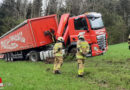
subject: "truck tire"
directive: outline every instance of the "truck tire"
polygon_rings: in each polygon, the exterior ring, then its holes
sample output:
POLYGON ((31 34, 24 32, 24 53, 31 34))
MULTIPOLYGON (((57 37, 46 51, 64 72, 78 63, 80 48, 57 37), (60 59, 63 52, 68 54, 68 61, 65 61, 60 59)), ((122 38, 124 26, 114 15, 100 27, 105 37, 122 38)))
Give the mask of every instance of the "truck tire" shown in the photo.
POLYGON ((71 49, 70 47, 69 54, 70 54, 74 56, 75 56, 77 51, 76 47, 72 47, 71 49))
POLYGON ((37 62, 40 58, 40 57, 39 53, 35 51, 31 51, 29 55, 29 60, 33 62, 37 62))
POLYGON ((76 53, 77 51, 77 49, 75 47, 70 49, 70 53, 76 53))

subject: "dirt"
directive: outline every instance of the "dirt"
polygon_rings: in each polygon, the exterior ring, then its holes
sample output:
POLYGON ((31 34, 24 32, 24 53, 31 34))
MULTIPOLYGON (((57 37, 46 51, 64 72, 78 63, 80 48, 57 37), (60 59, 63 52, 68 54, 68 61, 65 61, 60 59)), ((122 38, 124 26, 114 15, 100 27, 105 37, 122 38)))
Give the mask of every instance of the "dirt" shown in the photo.
POLYGON ((48 58, 47 60, 46 58, 45 64, 53 64, 54 62, 54 58, 48 58))

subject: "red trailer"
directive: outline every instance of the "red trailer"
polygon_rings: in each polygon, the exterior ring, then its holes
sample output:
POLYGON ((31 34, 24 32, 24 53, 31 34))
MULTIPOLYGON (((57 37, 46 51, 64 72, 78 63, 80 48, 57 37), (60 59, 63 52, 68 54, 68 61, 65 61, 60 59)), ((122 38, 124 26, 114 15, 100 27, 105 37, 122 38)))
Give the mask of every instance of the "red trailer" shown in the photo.
MULTIPOLYGON (((53 39, 50 38, 50 36, 45 34, 46 31, 50 30, 51 33, 53 29, 53 32, 56 32, 57 30, 58 25, 57 20, 57 16, 55 15, 50 15, 52 16, 41 17, 39 18, 29 19, 25 21, 8 32, 2 36, 0 38, 0 53, 4 53, 8 53, 8 54, 6 54, 6 57, 10 57, 12 55, 10 54, 9 53, 13 52, 18 51, 20 51, 19 53, 23 53, 21 51, 28 50, 25 52, 29 52, 32 48, 33 50, 35 49, 38 47, 39 48, 39 47, 44 46, 50 44, 54 42, 53 39)), ((15 58, 14 56, 13 59, 15 58)), ((38 48, 37 51, 38 50, 39 50, 38 48)))

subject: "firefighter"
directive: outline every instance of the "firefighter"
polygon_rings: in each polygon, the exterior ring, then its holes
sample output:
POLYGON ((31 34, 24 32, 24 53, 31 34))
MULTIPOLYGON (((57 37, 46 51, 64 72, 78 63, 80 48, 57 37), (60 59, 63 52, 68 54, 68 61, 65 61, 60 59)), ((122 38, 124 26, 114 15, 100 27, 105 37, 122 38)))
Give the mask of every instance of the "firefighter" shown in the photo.
POLYGON ((79 33, 78 38, 79 40, 77 42, 77 51, 76 56, 78 64, 78 77, 83 77, 84 71, 84 64, 86 57, 86 56, 89 51, 89 45, 87 41, 85 41, 84 37, 85 36, 81 34, 81 36, 79 33))
POLYGON ((64 41, 62 37, 59 37, 55 45, 54 46, 53 51, 54 49, 54 54, 55 58, 54 63, 53 73, 56 74, 60 74, 60 72, 61 74, 60 69, 63 63, 63 53, 62 55, 63 43, 64 41))

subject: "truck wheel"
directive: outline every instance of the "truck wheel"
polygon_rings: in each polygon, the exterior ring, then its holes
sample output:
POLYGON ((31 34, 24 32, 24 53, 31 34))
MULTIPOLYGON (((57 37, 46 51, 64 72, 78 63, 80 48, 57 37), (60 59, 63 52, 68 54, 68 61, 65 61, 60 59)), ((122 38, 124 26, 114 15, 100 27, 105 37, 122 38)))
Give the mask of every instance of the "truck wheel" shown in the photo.
POLYGON ((77 49, 74 47, 70 49, 69 53, 73 55, 74 57, 76 55, 77 49))
POLYGON ((35 51, 31 51, 29 56, 29 60, 33 62, 37 62, 40 58, 39 53, 35 51))

